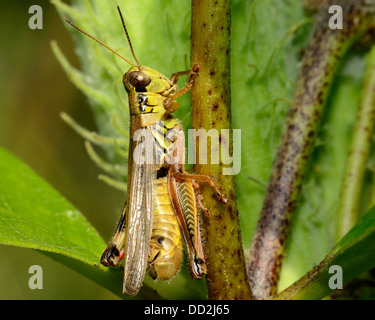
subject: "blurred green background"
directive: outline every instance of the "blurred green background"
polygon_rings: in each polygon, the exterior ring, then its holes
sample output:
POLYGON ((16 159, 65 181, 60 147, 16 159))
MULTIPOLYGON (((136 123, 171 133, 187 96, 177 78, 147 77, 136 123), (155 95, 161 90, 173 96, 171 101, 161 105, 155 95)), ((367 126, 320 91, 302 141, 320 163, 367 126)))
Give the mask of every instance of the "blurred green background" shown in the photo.
MULTIPOLYGON (((75 66, 79 68, 79 62, 74 52, 73 43, 54 7, 49 1, 8 1, 2 6, 0 24, 0 40, 2 48, 0 52, 0 145, 6 148, 25 162, 82 212, 91 224, 95 226, 104 239, 108 240, 115 227, 116 220, 121 211, 124 199, 122 193, 99 181, 97 177, 100 171, 89 158, 83 145, 84 140, 61 120, 60 113, 64 111, 90 130, 96 129, 86 98, 69 80, 51 51, 50 40, 57 40, 67 57, 75 66), (43 12, 43 30, 29 30, 28 21, 31 16, 28 12, 30 5, 41 5, 43 12)), ((33 250, 1 245, 0 250, 0 299, 98 299, 117 298, 114 295, 69 269, 53 261, 42 254, 33 250), (33 264, 41 265, 44 273, 44 290, 32 290, 28 288, 29 268, 33 264), (80 288, 76 293, 72 288, 80 288)))

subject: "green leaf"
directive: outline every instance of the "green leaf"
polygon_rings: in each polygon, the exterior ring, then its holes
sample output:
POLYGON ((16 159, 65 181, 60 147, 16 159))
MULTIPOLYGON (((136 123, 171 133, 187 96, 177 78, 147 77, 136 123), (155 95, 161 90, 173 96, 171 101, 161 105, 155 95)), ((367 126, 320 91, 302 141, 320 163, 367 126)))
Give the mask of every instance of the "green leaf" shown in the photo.
POLYGON ((4 149, 0 147, 0 170, 1 174, 0 189, 0 244, 17 246, 35 249, 60 262, 82 274, 108 289, 121 297, 121 273, 116 270, 100 269, 96 266, 99 262, 102 251, 106 245, 98 233, 79 211, 20 160, 4 149))
POLYGON ((92 265, 98 262, 105 243, 97 232, 76 208, 75 208, 42 179, 23 163, 4 149, 0 149, 0 170, 1 174, 0 189, 0 243, 5 244, 32 248, 66 255, 92 265))
POLYGON ((329 286, 329 279, 334 276, 334 271, 329 272, 331 266, 337 266, 342 267, 343 283, 346 283, 355 277, 372 268, 375 267, 375 207, 373 207, 359 222, 356 226, 351 229, 346 235, 331 251, 323 261, 291 286, 280 293, 275 299, 281 300, 300 299, 322 299, 332 291, 329 286))

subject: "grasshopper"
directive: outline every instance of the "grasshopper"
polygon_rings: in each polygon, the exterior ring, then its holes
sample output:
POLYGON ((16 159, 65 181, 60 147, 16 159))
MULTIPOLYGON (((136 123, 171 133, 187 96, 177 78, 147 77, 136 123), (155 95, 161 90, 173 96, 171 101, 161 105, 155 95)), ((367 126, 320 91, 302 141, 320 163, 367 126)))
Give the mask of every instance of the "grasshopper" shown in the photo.
POLYGON ((190 90, 199 71, 198 65, 194 65, 190 70, 175 73, 169 78, 151 68, 141 65, 136 57, 119 7, 117 7, 132 54, 136 64, 132 63, 113 49, 67 20, 75 28, 113 52, 132 66, 123 76, 123 84, 128 95, 130 114, 130 134, 127 191, 126 202, 115 233, 110 243, 103 253, 101 263, 106 266, 116 266, 123 258, 124 266, 123 294, 135 296, 142 286, 146 271, 153 279, 168 280, 173 278, 180 268, 182 257, 182 234, 187 248, 190 274, 195 279, 200 279, 207 271, 199 222, 200 212, 204 212, 208 218, 210 212, 202 205, 198 182, 208 183, 216 192, 219 200, 226 204, 227 199, 220 191, 213 177, 187 173, 184 168, 185 158, 184 139, 182 126, 172 113, 180 107, 176 99, 190 90), (189 76, 186 86, 178 91, 177 83, 178 78, 183 75, 189 76))

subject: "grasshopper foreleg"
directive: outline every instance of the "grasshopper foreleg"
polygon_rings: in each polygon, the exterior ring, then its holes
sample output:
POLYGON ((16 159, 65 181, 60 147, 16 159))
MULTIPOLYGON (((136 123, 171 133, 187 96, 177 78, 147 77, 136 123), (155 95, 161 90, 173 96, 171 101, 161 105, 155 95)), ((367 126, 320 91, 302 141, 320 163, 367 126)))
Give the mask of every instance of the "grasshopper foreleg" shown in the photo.
POLYGON ((189 78, 187 83, 185 87, 179 90, 164 100, 163 104, 165 109, 169 111, 167 112, 172 112, 178 109, 178 105, 174 100, 186 93, 192 88, 194 81, 195 77, 198 75, 199 67, 198 65, 194 65, 191 69, 191 70, 174 73, 171 78, 171 80, 173 84, 177 83, 178 78, 179 76, 189 74, 189 78))

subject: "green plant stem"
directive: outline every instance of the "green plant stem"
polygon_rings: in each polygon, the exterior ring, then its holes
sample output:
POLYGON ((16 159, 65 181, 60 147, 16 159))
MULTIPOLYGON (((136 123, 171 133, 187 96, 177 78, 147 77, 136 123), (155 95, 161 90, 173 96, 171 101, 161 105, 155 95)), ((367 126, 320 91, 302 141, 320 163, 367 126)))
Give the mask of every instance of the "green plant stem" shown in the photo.
POLYGON ((292 216, 296 209, 302 187, 304 176, 313 147, 323 110, 334 74, 343 56, 354 42, 362 37, 374 24, 374 0, 349 0, 336 2, 343 7, 344 25, 342 30, 328 28, 328 22, 331 16, 326 7, 317 18, 306 53, 303 59, 294 97, 271 174, 263 206, 251 247, 248 267, 251 286, 254 296, 258 299, 266 298, 276 293, 279 276, 287 237, 292 216))
POLYGON ((337 242, 357 223, 359 216, 359 208, 367 162, 371 145, 371 140, 374 128, 375 114, 375 47, 373 47, 368 57, 368 64, 365 79, 363 91, 359 107, 358 114, 353 132, 351 144, 343 181, 343 185, 340 198, 340 202, 338 215, 337 236, 337 242))
MULTIPOLYGON (((191 65, 198 64, 200 68, 199 73, 191 92, 192 102, 192 126, 196 129, 202 128, 207 131, 213 128, 219 131, 220 143, 220 148, 227 148, 230 144, 230 154, 232 150, 232 142, 220 134, 220 129, 231 129, 230 94, 230 26, 231 4, 230 0, 192 0, 191 65)), ((207 164, 201 164, 198 159, 195 168, 197 173, 215 177, 229 201, 226 205, 220 203, 209 187, 202 188, 205 206, 209 208, 212 217, 204 220, 204 232, 207 239, 205 249, 208 265, 207 281, 210 299, 251 299, 252 297, 246 272, 238 214, 235 179, 234 175, 223 175, 223 159, 221 157, 218 165, 211 164, 209 151, 207 164)), ((209 140, 207 150, 211 150, 211 144, 209 140)))

